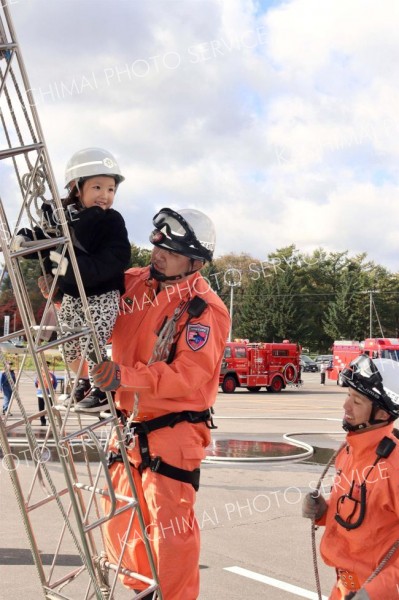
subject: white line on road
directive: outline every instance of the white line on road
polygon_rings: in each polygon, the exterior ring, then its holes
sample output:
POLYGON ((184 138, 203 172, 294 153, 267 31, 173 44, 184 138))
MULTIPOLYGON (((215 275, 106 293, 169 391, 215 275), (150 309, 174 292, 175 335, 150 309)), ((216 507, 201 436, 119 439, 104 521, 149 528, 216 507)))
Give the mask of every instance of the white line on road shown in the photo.
MULTIPOLYGON (((230 567, 224 568, 224 570, 252 579, 283 590, 300 597, 309 599, 310 600, 318 600, 318 594, 279 580, 242 568, 236 566, 230 567)), ((322 600, 328 600, 327 596, 322 596, 322 600)))

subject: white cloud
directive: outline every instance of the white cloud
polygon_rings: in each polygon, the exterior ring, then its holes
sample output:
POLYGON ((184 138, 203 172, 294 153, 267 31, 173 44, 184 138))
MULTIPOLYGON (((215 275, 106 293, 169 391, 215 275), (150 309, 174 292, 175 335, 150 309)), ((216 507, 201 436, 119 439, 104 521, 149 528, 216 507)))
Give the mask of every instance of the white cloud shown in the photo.
POLYGON ((62 189, 64 166, 75 150, 92 145, 106 147, 118 157, 126 180, 118 191, 117 205, 125 217, 132 242, 146 245, 153 215, 162 205, 202 207, 214 219, 218 233, 218 253, 247 252, 261 259, 276 248, 293 243, 306 252, 321 245, 330 250, 366 251, 370 258, 394 270, 398 270, 398 187, 399 120, 397 113, 399 97, 397 17, 399 10, 396 0, 351 0, 305 0, 275 1, 263 14, 256 0, 207 0, 191 2, 153 0, 145 3, 101 0, 67 1, 19 0, 11 8, 58 184, 62 189))

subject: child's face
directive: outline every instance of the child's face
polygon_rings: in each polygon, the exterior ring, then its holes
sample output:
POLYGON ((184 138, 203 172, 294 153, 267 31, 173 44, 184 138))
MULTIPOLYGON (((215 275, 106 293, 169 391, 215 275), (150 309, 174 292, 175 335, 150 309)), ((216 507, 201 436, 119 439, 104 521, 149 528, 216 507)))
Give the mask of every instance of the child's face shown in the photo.
POLYGON ((98 206, 104 210, 109 209, 113 204, 116 188, 115 180, 111 177, 105 176, 95 176, 85 181, 78 194, 85 208, 90 208, 94 206, 98 206))

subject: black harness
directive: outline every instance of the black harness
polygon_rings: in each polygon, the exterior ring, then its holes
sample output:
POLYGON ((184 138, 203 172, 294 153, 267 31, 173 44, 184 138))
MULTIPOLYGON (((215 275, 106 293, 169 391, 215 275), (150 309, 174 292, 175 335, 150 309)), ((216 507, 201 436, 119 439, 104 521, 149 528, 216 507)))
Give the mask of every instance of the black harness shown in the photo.
MULTIPOLYGON (((201 412, 191 411, 184 411, 176 413, 170 413, 147 421, 139 422, 133 422, 130 426, 130 430, 127 438, 131 440, 134 435, 138 435, 139 448, 142 461, 138 468, 139 473, 142 474, 144 470, 148 468, 152 471, 179 481, 191 484, 198 492, 200 480, 200 469, 197 468, 192 471, 179 468, 164 462, 160 456, 151 458, 149 451, 149 447, 148 436, 151 432, 164 427, 173 427, 179 423, 186 421, 193 424, 204 423, 210 429, 217 429, 213 421, 211 408, 201 412)), ((124 462, 120 453, 109 452, 108 457, 108 465, 109 469, 115 462, 124 462)), ((126 417, 122 419, 126 421, 126 417)))
MULTIPOLYGON (((186 421, 193 424, 204 423, 210 429, 216 429, 212 416, 212 409, 207 409, 201 412, 186 411, 171 413, 146 421, 130 423, 125 440, 129 443, 137 434, 142 462, 138 467, 140 476, 147 467, 152 471, 173 479, 191 484, 198 492, 200 480, 200 468, 191 471, 179 468, 164 462, 160 456, 150 457, 148 435, 153 431, 166 427, 174 427, 179 423, 186 421)), ((206 308, 207 304, 201 297, 195 296, 186 306, 179 318, 187 311, 188 317, 171 346, 166 362, 168 365, 172 362, 175 356, 178 341, 183 331, 193 317, 198 318, 206 308)), ((121 453, 109 452, 108 457, 108 468, 116 462, 123 462, 121 453)), ((127 417, 122 414, 121 421, 126 429, 127 417)))

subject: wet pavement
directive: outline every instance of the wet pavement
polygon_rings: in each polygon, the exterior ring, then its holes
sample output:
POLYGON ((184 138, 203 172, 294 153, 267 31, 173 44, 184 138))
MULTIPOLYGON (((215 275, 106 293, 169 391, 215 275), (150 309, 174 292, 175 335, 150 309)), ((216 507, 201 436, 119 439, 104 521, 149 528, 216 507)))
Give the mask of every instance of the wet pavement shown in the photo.
MULTIPOLYGON (((197 500, 197 516, 202 536, 200 600, 207 600, 255 597, 277 600, 305 597, 310 598, 315 589, 309 522, 300 517, 302 495, 314 487, 323 468, 343 438, 340 422, 344 392, 334 384, 319 387, 319 375, 305 374, 305 387, 273 395, 265 393, 251 394, 244 390, 238 390, 233 394, 218 394, 215 421, 218 429, 213 432, 213 440, 202 468, 200 489, 197 500), (299 457, 306 451, 291 444, 291 438, 314 447, 314 453, 303 460, 299 457), (283 582, 292 586, 291 592, 284 589, 283 582)), ((19 512, 6 470, 1 462, 0 600, 22 599, 31 600, 42 597, 19 512)), ((49 514, 48 522, 36 522, 32 515, 45 565, 51 562, 50 542, 57 537, 49 514)), ((23 430, 12 432, 15 452, 26 452, 18 467, 21 480, 27 479, 35 461, 28 460, 23 430)), ((60 486, 63 480, 60 465, 55 461, 54 446, 48 441, 48 467, 60 486)), ((61 571, 80 561, 72 544, 69 550, 62 553, 58 563, 61 571)), ((330 569, 320 564, 320 574, 324 596, 328 595, 334 576, 330 569)), ((45 431, 36 421, 33 430, 40 444, 44 441, 45 431)), ((132 599, 122 587, 116 596, 118 600, 132 599)), ((73 593, 68 597, 77 600, 83 596, 73 593)), ((79 471, 84 465, 76 460, 79 471)), ((89 460, 97 460, 94 453, 89 460)), ((35 402, 33 397, 26 402, 35 402)))

